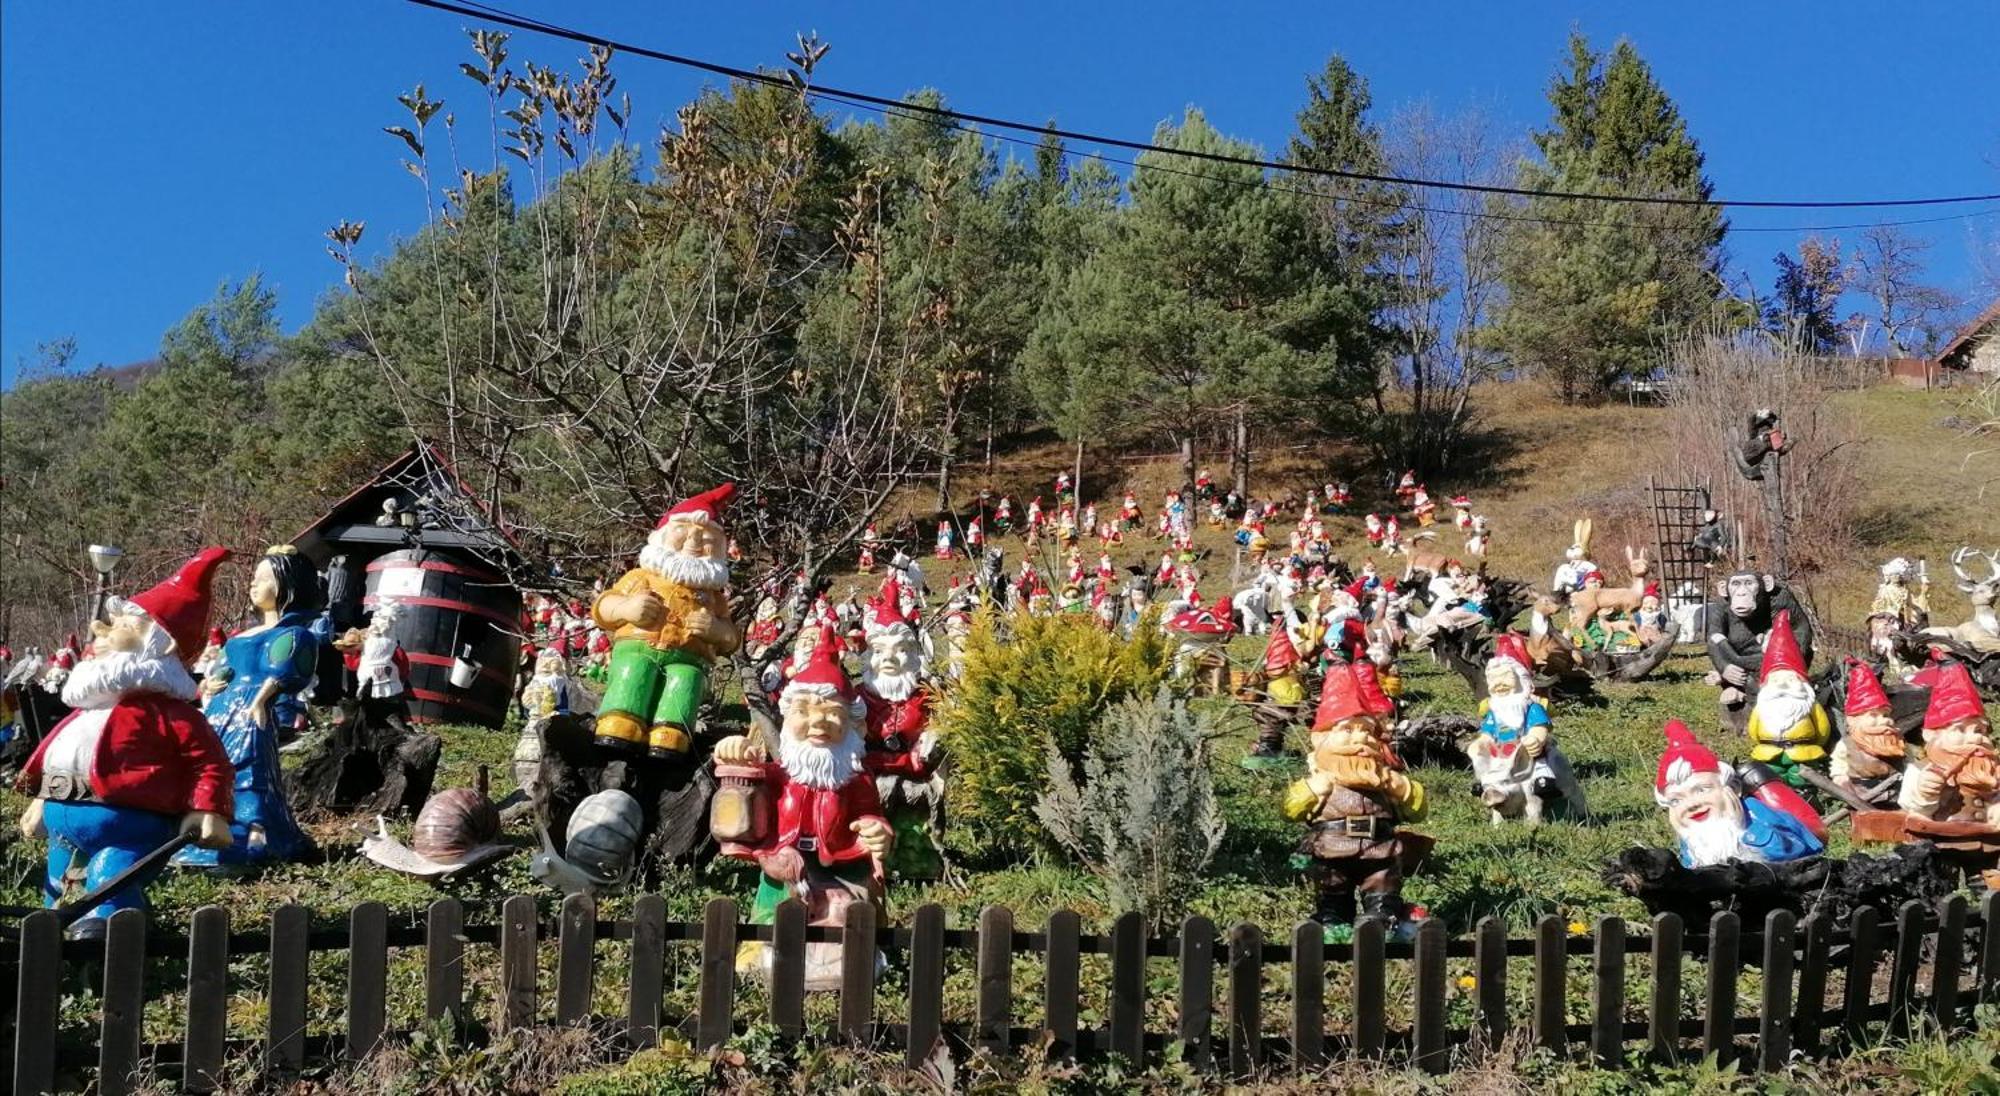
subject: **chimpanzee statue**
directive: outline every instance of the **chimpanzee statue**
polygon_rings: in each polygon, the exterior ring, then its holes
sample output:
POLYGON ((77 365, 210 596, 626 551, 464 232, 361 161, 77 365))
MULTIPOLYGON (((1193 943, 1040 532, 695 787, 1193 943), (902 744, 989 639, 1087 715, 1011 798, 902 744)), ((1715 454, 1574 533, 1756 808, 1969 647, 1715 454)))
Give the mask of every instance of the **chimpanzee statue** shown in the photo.
POLYGON ((1788 610, 1791 629, 1807 666, 1812 662, 1812 624, 1794 594, 1771 575, 1741 570, 1728 576, 1719 587, 1719 599, 1708 604, 1703 616, 1708 633, 1707 646, 1714 669, 1709 681, 1720 686, 1724 722, 1735 732, 1743 732, 1757 689, 1765 639, 1779 610, 1788 610))

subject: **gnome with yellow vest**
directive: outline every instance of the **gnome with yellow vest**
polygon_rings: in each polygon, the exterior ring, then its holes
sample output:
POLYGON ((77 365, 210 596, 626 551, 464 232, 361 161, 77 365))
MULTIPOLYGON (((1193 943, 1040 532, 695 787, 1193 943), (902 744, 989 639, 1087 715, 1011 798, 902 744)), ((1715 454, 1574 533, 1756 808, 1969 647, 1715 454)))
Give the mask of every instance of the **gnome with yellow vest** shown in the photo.
POLYGON ((1807 675, 1808 668, 1790 626, 1789 610, 1777 612, 1763 654, 1758 689, 1747 727, 1752 760, 1770 765, 1796 788, 1804 783, 1801 766, 1825 766, 1828 756, 1827 747, 1831 737, 1829 719, 1817 699, 1807 675))
POLYGON ((732 654, 741 643, 741 632, 730 616, 724 593, 729 577, 728 539, 719 520, 734 491, 734 484, 727 483, 679 503, 665 514, 639 554, 639 563, 596 600, 591 617, 612 639, 606 689, 594 729, 599 746, 625 752, 646 748, 654 758, 684 757, 691 751, 693 726, 705 691, 705 673, 710 660, 732 654))

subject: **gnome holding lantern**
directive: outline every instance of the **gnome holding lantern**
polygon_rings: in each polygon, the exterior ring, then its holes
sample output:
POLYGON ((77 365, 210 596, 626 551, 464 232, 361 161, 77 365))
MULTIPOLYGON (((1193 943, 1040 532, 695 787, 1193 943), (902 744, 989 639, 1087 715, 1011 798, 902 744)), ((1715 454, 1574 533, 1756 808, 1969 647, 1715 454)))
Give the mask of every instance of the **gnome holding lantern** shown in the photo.
POLYGON ((646 751, 654 758, 685 758, 693 747, 692 733, 705 690, 705 668, 712 659, 732 654, 741 643, 741 632, 730 616, 724 592, 730 574, 721 514, 734 492, 734 484, 726 483, 679 503, 665 514, 640 553, 639 563, 594 602, 591 619, 613 637, 608 680, 595 725, 597 745, 620 752, 646 751))
POLYGON ((1893 718, 1891 702, 1875 673, 1866 663, 1850 658, 1844 707, 1845 731, 1831 753, 1830 774, 1834 781, 1864 801, 1875 802, 1888 800, 1887 788, 1893 784, 1903 786, 1907 782, 1911 765, 1922 761, 1922 751, 1905 741, 1893 718))
POLYGON ((897 837, 888 871, 898 879, 933 880, 942 875, 943 861, 938 839, 943 817, 942 751, 928 725, 932 695, 922 683, 926 661, 921 635, 901 603, 900 586, 891 582, 874 603, 867 630, 867 655, 859 694, 866 710, 866 748, 863 765, 875 780, 877 795, 897 837))
POLYGON ((1677 852, 1684 867, 1711 867, 1733 860, 1781 863, 1820 854, 1825 849, 1825 824, 1814 809, 1763 765, 1751 764, 1739 770, 1720 761, 1680 720, 1669 720, 1664 730, 1669 744, 1659 763, 1655 787, 1655 799, 1665 810, 1678 839, 1677 852))
MULTIPOLYGON (((62 697, 74 710, 41 743, 18 777, 17 790, 33 798, 19 823, 24 839, 48 838, 45 898, 53 906, 73 871, 92 892, 182 834, 211 850, 229 846, 234 768, 216 732, 192 703, 197 689, 187 665, 200 651, 209 616, 213 575, 228 550, 214 547, 203 550, 169 579, 129 600, 113 597, 106 602, 107 622, 94 623, 93 657, 80 661, 64 683, 62 697)), ((157 869, 110 895, 71 931, 80 936, 102 935, 106 918, 119 909, 144 907, 144 889, 157 869)))
POLYGON ((1751 760, 1773 766, 1796 788, 1806 781, 1800 771, 1803 766, 1825 764, 1831 726, 1807 676, 1808 668, 1789 624, 1789 610, 1779 610, 1765 645, 1758 687, 1748 720, 1747 735, 1752 743, 1751 760))
MULTIPOLYGON (((831 644, 815 645, 810 663, 787 684, 779 701, 783 722, 775 762, 747 735, 720 740, 714 751, 719 788, 711 805, 711 828, 724 854, 757 863, 762 872, 752 911, 753 923, 771 924, 780 903, 793 897, 804 901, 810 925, 844 925, 847 907, 855 902, 881 903, 883 865, 895 846, 895 833, 882 810, 875 781, 865 769, 865 705, 851 685, 831 644)), ((840 964, 837 945, 816 945, 808 948, 806 984, 809 989, 837 988, 840 964)), ((738 951, 738 972, 766 976, 771 955, 767 946, 751 943, 738 951)))
POLYGON ((1553 741, 1551 720, 1543 703, 1533 694, 1531 659, 1520 636, 1507 632, 1496 639, 1495 656, 1487 662, 1484 673, 1489 696, 1479 706, 1479 730, 1464 746, 1479 784, 1481 800, 1492 810, 1493 823, 1518 816, 1537 826, 1551 808, 1557 817, 1580 819, 1588 813, 1583 792, 1566 759, 1553 741))
POLYGON ((1923 722, 1924 761, 1906 772, 1899 804, 1909 813, 1936 822, 1967 822, 2000 828, 2000 761, 1996 755, 1990 727, 1969 672, 1961 662, 1948 661, 1936 666, 1936 674, 1923 722))

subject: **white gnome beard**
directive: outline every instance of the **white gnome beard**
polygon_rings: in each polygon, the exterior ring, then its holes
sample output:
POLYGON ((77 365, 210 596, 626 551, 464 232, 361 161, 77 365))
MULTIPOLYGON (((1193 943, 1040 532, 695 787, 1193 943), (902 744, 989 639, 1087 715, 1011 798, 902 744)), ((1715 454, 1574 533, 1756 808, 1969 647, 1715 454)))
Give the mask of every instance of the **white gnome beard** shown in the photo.
POLYGON ((639 558, 642 567, 688 588, 703 590, 722 590, 730 578, 728 561, 685 555, 656 542, 655 538, 649 537, 648 542, 641 550, 639 558))
POLYGON ((1758 692, 1755 708, 1762 726, 1769 733, 1783 732, 1803 722, 1810 714, 1814 701, 1814 696, 1809 685, 1802 681, 1771 684, 1758 692))
POLYGON ((1489 709, 1498 724, 1511 730, 1519 730, 1523 728, 1530 698, 1527 693, 1518 691, 1510 694, 1490 696, 1488 701, 1489 709))
POLYGON ((779 761, 790 780, 811 788, 829 790, 841 787, 862 771, 862 761, 865 745, 861 736, 851 728, 841 741, 831 746, 818 746, 805 739, 786 734, 781 735, 779 761))
POLYGON ((83 661, 70 671, 61 691, 63 702, 76 709, 102 709, 112 707, 122 695, 133 692, 159 693, 190 701, 197 695, 197 684, 178 658, 131 651, 105 652, 83 661))
POLYGON ((1700 821, 1686 823, 1679 833, 1690 858, 1696 866, 1712 866, 1732 859, 1763 860, 1762 856, 1753 850, 1743 847, 1741 840, 1746 828, 1744 820, 1740 817, 1715 813, 1700 821))
POLYGON ((878 673, 871 666, 864 671, 863 680, 865 686, 882 699, 899 702, 909 699, 916 691, 920 682, 920 672, 912 670, 892 674, 878 673))

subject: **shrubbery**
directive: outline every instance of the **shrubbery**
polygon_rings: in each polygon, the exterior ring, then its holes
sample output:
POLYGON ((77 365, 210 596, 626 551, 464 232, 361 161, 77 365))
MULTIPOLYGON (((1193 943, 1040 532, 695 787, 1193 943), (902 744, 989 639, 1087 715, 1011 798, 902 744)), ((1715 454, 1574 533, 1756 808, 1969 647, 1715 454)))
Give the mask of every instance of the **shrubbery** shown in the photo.
POLYGON ((1131 643, 1103 631, 1086 616, 1015 617, 1002 622, 982 613, 967 641, 961 679, 945 700, 936 722, 951 759, 952 773, 948 786, 951 846, 975 861, 997 862, 1055 848, 1055 842, 1036 814, 1036 805, 1048 786, 1050 750, 1072 764, 1081 760, 1107 709, 1128 697, 1148 697, 1167 678, 1172 653, 1155 627, 1142 626, 1131 643))

